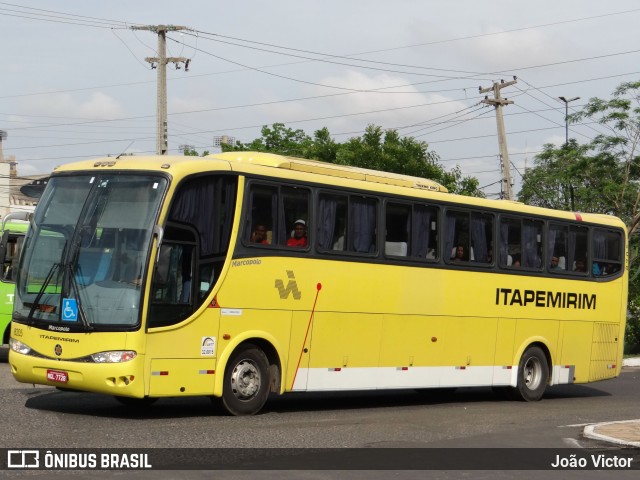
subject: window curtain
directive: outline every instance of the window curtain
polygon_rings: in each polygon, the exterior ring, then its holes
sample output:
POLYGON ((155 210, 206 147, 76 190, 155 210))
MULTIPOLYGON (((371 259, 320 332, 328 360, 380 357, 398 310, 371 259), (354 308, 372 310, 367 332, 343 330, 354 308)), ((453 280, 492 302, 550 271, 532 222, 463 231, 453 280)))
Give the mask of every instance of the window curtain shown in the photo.
POLYGON ((288 239, 291 233, 286 224, 286 220, 284 212, 284 205, 280 205, 281 208, 279 209, 278 195, 275 191, 271 198, 271 207, 273 227, 274 230, 272 234, 273 243, 277 245, 286 245, 288 239))
POLYGON ((547 264, 550 265, 552 256, 558 256, 555 251, 555 243, 557 231, 552 225, 548 230, 547 249, 547 253, 548 257, 547 260, 547 264))
POLYGON ((226 252, 229 246, 230 239, 235 208, 236 194, 236 185, 235 181, 229 181, 225 179, 222 179, 224 192, 224 198, 220 209, 221 221, 221 228, 219 242, 216 250, 219 252, 226 252))
POLYGON ((452 256, 452 251, 454 247, 455 236, 456 224, 456 216, 452 213, 447 215, 447 226, 446 224, 447 232, 445 241, 445 245, 444 254, 446 259, 450 259, 452 256))
POLYGON ((198 178, 191 181, 182 187, 180 194, 173 206, 170 218, 175 221, 191 225, 200 233, 200 244, 202 255, 211 254, 214 250, 214 240, 212 232, 215 223, 214 219, 214 215, 206 215, 202 214, 203 206, 211 205, 215 205, 215 193, 216 191, 214 183, 210 178, 198 178))
POLYGON ((204 177, 190 181, 182 187, 179 195, 171 210, 170 218, 175 221, 193 226, 199 233, 201 256, 215 255, 225 252, 228 247, 232 225, 236 193, 236 182, 227 179, 204 177))
POLYGON ((575 259, 576 261, 576 250, 577 238, 578 234, 577 231, 572 228, 569 232, 569 244, 567 261, 566 270, 573 270, 575 259))
POLYGON ((318 216, 318 244, 319 248, 328 249, 332 249, 333 245, 333 239, 335 230, 336 218, 337 203, 336 199, 326 196, 322 196, 319 201, 318 216))
POLYGON ((605 232, 597 231, 597 229, 594 233, 594 258, 599 259, 608 259, 608 242, 607 236, 605 232))
MULTIPOLYGON (((487 263, 488 253, 486 230, 487 219, 481 214, 471 214, 471 232, 473 255, 475 260, 482 263, 487 263)), ((469 254, 471 260, 471 251, 469 254)))
POLYGON ((502 221, 500 224, 500 236, 499 253, 499 257, 500 265, 504 266, 508 265, 508 256, 509 222, 507 221, 502 221))
POLYGON ((411 245, 411 255, 420 258, 426 258, 430 241, 431 224, 432 212, 429 208, 421 206, 416 206, 414 213, 414 227, 412 232, 411 245))
POLYGON ((541 261, 538 249, 538 244, 537 239, 540 231, 537 223, 525 221, 522 228, 523 238, 523 243, 522 266, 530 268, 539 268, 541 265, 541 261))
POLYGON ((350 215, 351 232, 354 234, 351 235, 352 251, 363 253, 370 253, 375 251, 376 207, 375 203, 370 200, 356 197, 352 197, 351 208, 352 215, 350 215))

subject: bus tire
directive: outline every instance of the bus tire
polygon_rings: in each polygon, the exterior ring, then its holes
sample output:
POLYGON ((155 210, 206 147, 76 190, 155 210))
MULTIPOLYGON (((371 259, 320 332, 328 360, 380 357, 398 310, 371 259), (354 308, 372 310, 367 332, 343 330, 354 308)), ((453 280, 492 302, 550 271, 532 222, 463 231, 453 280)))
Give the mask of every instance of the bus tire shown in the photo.
POLYGON ((227 412, 232 415, 253 415, 259 412, 266 402, 269 392, 269 364, 265 353, 259 348, 253 345, 245 345, 239 347, 231 356, 225 370, 223 382, 223 392, 221 400, 222 405, 227 412))
POLYGON ((540 347, 533 346, 526 349, 519 362, 518 373, 517 386, 514 393, 518 399, 529 402, 539 400, 542 396, 546 388, 549 376, 549 368, 546 356, 540 347))

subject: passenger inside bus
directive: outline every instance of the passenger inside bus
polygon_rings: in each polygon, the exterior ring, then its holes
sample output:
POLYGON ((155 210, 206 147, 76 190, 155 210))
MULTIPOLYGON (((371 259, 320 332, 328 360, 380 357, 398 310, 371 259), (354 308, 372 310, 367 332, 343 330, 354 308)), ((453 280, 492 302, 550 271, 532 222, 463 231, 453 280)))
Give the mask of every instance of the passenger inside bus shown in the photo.
POLYGON ((267 227, 263 224, 257 224, 251 236, 250 241, 253 243, 266 244, 270 243, 267 236, 267 227))
POLYGON ((575 261, 575 264, 574 271, 579 272, 586 272, 586 263, 584 259, 580 258, 575 261))
POLYGON ((458 244, 455 249, 455 253, 454 251, 452 256, 451 261, 457 262, 464 261, 468 261, 468 257, 466 253, 465 248, 462 244, 458 244))
POLYGON ((301 219, 295 221, 294 226, 293 235, 287 240, 287 246, 296 247, 306 247, 307 243, 306 222, 301 219))

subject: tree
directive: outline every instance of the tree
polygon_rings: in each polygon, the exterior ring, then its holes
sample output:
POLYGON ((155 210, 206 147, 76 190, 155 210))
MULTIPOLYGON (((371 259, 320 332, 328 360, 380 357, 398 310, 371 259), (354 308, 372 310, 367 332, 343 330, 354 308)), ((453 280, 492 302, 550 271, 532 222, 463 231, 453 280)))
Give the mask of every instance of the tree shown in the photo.
POLYGON ((186 149, 186 147, 183 151, 183 155, 186 156, 201 156, 203 157, 209 155, 210 152, 208 150, 202 151, 204 152, 200 155, 195 149, 186 149))
POLYGON ((628 82, 620 85, 614 92, 610 101, 593 97, 581 111, 568 117, 572 123, 590 120, 599 123, 605 130, 584 146, 572 139, 567 145, 557 148, 552 145, 545 145, 543 153, 536 157, 534 168, 525 173, 519 200, 530 204, 566 210, 583 211, 616 215, 626 223, 629 239, 629 268, 630 272, 627 332, 625 338, 628 353, 640 351, 640 242, 638 228, 640 224, 640 167, 639 158, 640 122, 640 82, 628 82))
POLYGON ((334 142, 327 127, 317 130, 312 139, 301 130, 293 130, 277 122, 271 128, 264 126, 261 132, 263 137, 244 144, 238 143, 232 146, 223 146, 225 151, 249 150, 268 152, 319 160, 327 162, 385 171, 431 179, 443 185, 453 193, 483 197, 483 193, 479 188, 479 181, 472 177, 463 177, 458 167, 447 172, 438 162, 439 158, 435 152, 428 150, 428 144, 418 141, 411 137, 401 137, 396 130, 384 130, 380 126, 369 125, 362 137, 354 137, 341 144, 334 142))
POLYGON ((624 216, 625 212, 615 200, 618 188, 623 180, 615 158, 609 154, 601 153, 593 156, 589 155, 590 145, 580 145, 572 138, 568 144, 558 148, 551 144, 545 145, 542 153, 536 156, 533 168, 527 171, 523 177, 523 183, 518 199, 522 202, 543 207, 562 210, 606 213, 624 216))
POLYGON ((305 157, 307 152, 310 148, 313 140, 305 134, 304 130, 295 130, 286 127, 281 123, 275 123, 271 128, 265 125, 261 130, 261 138, 256 139, 249 143, 243 144, 237 141, 235 145, 223 145, 223 151, 256 151, 280 154, 283 155, 305 157))

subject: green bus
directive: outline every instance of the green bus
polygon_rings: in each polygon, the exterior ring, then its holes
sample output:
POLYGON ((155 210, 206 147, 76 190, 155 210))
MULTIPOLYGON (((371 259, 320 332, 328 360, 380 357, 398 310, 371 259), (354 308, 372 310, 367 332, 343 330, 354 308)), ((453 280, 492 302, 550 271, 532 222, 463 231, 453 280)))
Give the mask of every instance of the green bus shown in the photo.
POLYGON ((9 336, 12 313, 16 279, 20 252, 22 248, 24 239, 29 223, 21 220, 26 220, 28 214, 22 213, 10 213, 3 218, 0 245, 0 257, 2 268, 0 272, 0 333, 2 336, 2 344, 7 344, 9 340, 9 336))

